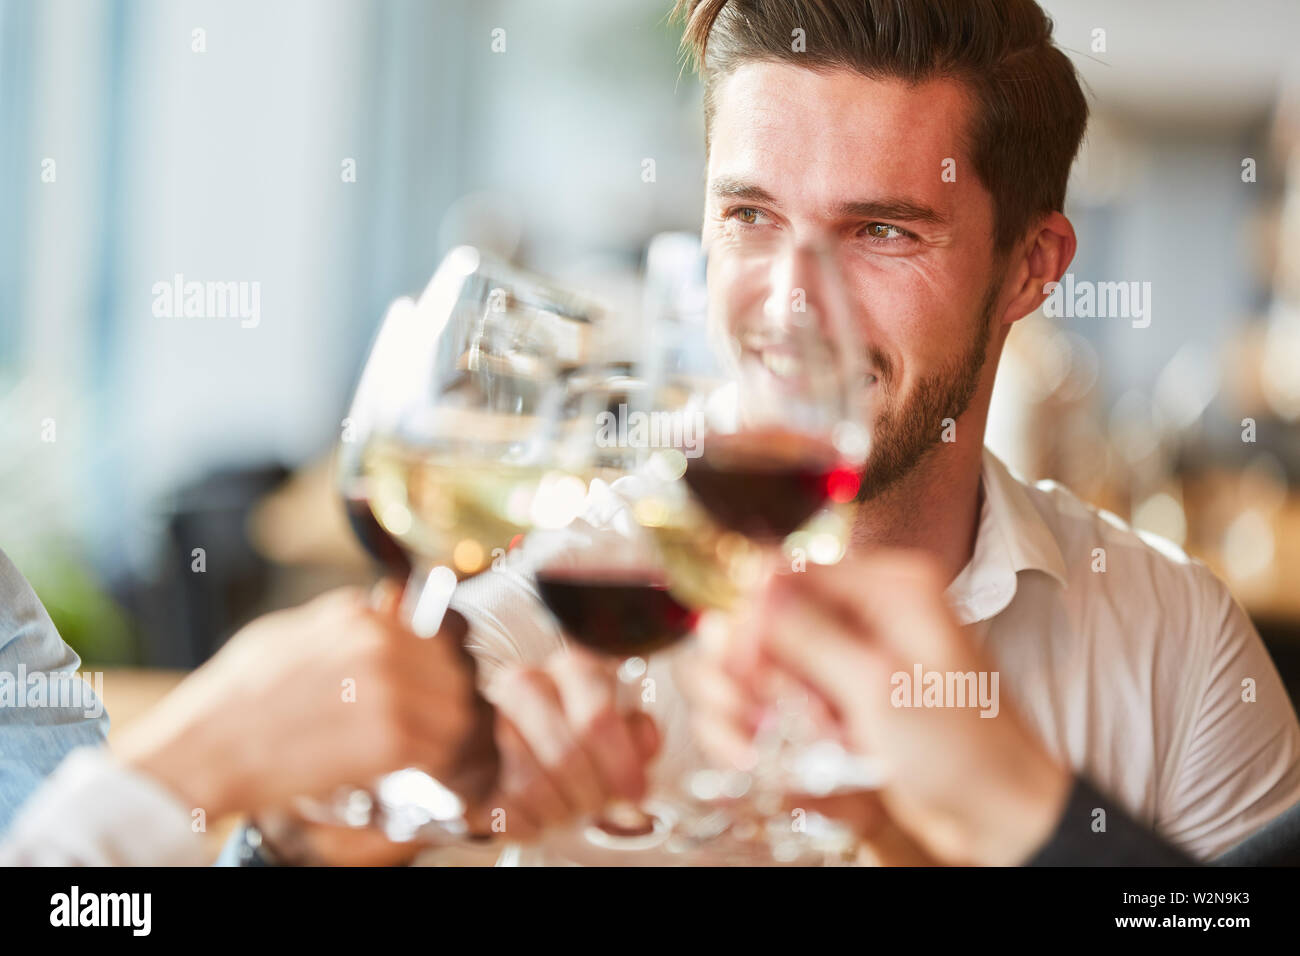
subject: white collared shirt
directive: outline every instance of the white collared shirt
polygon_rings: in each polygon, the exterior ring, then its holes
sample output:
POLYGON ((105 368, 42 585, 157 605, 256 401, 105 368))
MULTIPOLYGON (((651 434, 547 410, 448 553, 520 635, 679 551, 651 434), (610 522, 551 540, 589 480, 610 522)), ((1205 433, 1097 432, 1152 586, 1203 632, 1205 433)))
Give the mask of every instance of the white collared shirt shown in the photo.
MULTIPOLYGON (((982 473, 982 511, 972 558, 946 591, 957 616, 975 631, 999 666, 1001 686, 1057 756, 1174 843, 1200 859, 1212 859, 1300 799, 1300 726, 1281 680, 1250 620, 1211 571, 1161 539, 1137 533, 1112 516, 1090 508, 1054 482, 1021 483, 986 449, 982 473)), ((514 662, 539 662, 564 641, 538 599, 526 562, 465 582, 452 604, 466 615, 485 677, 514 662)), ((664 733, 664 748, 655 770, 660 781, 672 778, 698 762, 682 703, 672 688, 670 653, 652 659, 649 675, 656 684, 656 703, 648 708, 664 733)), ((597 526, 610 521, 619 506, 607 498, 595 502, 597 526)))
POLYGON ((1134 531, 1113 515, 1088 507, 1055 482, 1021 483, 986 449, 982 477, 984 500, 974 557, 949 588, 950 601, 965 622, 984 622, 984 642, 1002 670, 1002 684, 1052 750, 1136 816, 1192 855, 1206 860, 1223 852, 1300 799, 1300 726, 1285 688, 1254 626, 1223 584, 1206 568, 1164 539, 1134 531))

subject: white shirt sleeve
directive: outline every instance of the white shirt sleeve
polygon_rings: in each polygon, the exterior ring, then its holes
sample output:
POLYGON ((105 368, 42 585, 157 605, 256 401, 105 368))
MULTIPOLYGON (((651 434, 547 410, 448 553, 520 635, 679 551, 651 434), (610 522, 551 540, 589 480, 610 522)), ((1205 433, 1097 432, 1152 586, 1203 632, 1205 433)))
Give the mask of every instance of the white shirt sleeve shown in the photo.
POLYGON ((158 783, 118 762, 106 748, 96 747, 73 750, 24 805, 0 845, 0 866, 165 866, 202 865, 207 862, 201 837, 193 831, 190 811, 158 783))
POLYGON ((1167 837, 1199 859, 1213 859, 1300 800, 1300 731, 1289 696, 1256 629, 1225 587, 1205 569, 1198 569, 1209 586, 1203 588, 1200 615, 1212 636, 1189 670, 1196 675, 1186 686, 1188 730, 1185 746, 1166 783, 1155 826, 1167 837))

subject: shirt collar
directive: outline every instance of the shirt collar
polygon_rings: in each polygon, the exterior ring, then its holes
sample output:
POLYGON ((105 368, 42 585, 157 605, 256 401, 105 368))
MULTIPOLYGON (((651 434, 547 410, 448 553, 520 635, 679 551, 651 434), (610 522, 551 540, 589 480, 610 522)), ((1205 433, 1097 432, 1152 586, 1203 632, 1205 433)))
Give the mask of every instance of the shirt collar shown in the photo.
POLYGON ((1059 544, 1027 493, 1026 486, 986 448, 983 453, 981 477, 981 510, 974 549, 971 559, 949 586, 946 593, 949 601, 962 624, 970 624, 993 617, 1009 605, 1016 592, 1019 572, 1040 571, 1054 578, 1064 587, 1067 581, 1067 573, 1059 544))

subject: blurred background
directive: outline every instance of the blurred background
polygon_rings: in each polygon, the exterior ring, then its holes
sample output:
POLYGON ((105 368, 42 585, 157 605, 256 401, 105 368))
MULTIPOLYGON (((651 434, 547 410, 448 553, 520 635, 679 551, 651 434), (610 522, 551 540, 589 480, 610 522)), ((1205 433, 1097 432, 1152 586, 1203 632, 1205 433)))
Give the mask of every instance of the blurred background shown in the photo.
MULTIPOLYGON (((647 241, 661 230, 698 230, 703 200, 703 136, 698 83, 681 68, 667 0, 387 0, 0 0, 0 545, 34 584, 64 635, 90 666, 194 667, 253 615, 372 574, 330 491, 327 462, 371 336, 391 299, 420 291, 445 251, 466 240, 590 288, 614 303, 634 303, 647 241), (259 319, 157 317, 154 286, 184 280, 260 283, 259 319)), ((1225 578, 1256 621, 1294 694, 1300 693, 1300 79, 1294 75, 1300 8, 1293 0, 1152 0, 1044 0, 1091 93, 1093 117, 1066 208, 1080 233, 1075 282, 1150 282, 1150 326, 1123 319, 1034 316, 1016 326, 1000 373, 988 443, 1026 478, 1051 478, 1203 559, 1225 578)))

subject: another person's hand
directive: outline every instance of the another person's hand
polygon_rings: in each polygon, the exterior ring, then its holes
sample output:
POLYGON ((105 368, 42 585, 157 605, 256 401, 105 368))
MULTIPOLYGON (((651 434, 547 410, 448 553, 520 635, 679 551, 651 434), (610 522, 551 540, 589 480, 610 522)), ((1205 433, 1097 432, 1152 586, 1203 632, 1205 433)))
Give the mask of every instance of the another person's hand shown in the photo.
POLYGON ((283 807, 298 795, 322 795, 343 784, 363 785, 384 773, 410 766, 421 766, 471 801, 484 798, 498 776, 491 707, 476 691, 474 662, 463 646, 467 625, 459 615, 449 613, 438 635, 422 640, 398 622, 395 590, 389 587, 375 607, 365 593, 350 589, 333 592, 294 609, 268 614, 250 624, 129 731, 115 748, 121 759, 158 781, 191 807, 204 809, 209 817, 283 807))
MULTIPOLYGON (((763 606, 761 601, 738 608, 729 614, 711 613, 702 619, 694 646, 676 659, 675 680, 688 702, 693 737, 704 754, 717 766, 752 771, 759 761, 754 741, 766 722, 774 718, 774 702, 794 687, 802 691, 803 682, 788 668, 773 665, 754 636, 759 632, 763 606)), ((843 822, 857 833, 876 862, 882 865, 934 865, 934 858, 896 825, 876 793, 855 793, 825 797, 792 792, 786 796, 786 809, 816 812, 843 822)), ((842 739, 842 730, 820 695, 812 695, 804 715, 822 735, 842 739)))
MULTIPOLYGON (((620 714, 617 707, 616 678, 607 663, 580 649, 556 652, 543 666, 516 665, 499 673, 486 690, 495 705, 494 735, 499 755, 499 773, 489 794, 472 802, 468 816, 473 834, 524 843, 536 840, 548 827, 561 826, 598 811, 614 798, 638 799, 645 793, 647 764, 659 749, 659 736, 653 723, 645 713, 620 714)), ((391 865, 408 863, 428 847, 421 842, 392 843, 375 830, 346 828, 312 821, 292 809, 260 814, 255 821, 276 857, 286 862, 333 865, 391 865)))
POLYGON ((639 801, 647 791, 647 767, 661 745, 655 723, 644 712, 620 713, 617 697, 617 679, 611 664, 579 648, 554 653, 542 667, 516 666, 500 673, 485 690, 498 712, 497 742, 501 755, 501 772, 497 791, 482 807, 476 830, 525 842, 535 839, 545 828, 564 825, 598 812, 613 800, 639 801), (504 811, 504 830, 492 827, 491 812, 504 811))
POLYGON ((893 676, 903 672, 910 681, 918 663, 924 672, 992 674, 993 665, 959 626, 944 599, 945 581, 936 563, 922 554, 880 551, 798 574, 773 578, 753 619, 752 641, 764 662, 804 682, 825 703, 851 749, 882 759, 888 779, 878 796, 865 794, 857 811, 860 827, 895 825, 937 860, 955 863, 1013 864, 1025 861, 1052 832, 1069 792, 1071 777, 1027 726, 1006 698, 999 699, 996 717, 983 717, 979 706, 895 707, 893 676))

